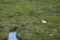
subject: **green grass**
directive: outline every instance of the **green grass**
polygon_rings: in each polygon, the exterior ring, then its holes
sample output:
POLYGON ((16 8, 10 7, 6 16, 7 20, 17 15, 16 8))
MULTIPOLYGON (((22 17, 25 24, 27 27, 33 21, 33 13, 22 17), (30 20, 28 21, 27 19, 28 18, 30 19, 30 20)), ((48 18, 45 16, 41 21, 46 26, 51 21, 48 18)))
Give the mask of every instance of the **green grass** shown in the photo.
POLYGON ((18 27, 17 32, 17 36, 22 38, 23 40, 27 39, 28 40, 60 40, 60 0, 0 0, 0 40, 3 40, 4 37, 7 37, 9 30, 15 26, 17 26, 18 27), (43 24, 41 21, 41 19, 43 19, 47 21, 48 23, 47 24, 43 24), (50 37, 49 34, 53 34, 54 35, 50 37))

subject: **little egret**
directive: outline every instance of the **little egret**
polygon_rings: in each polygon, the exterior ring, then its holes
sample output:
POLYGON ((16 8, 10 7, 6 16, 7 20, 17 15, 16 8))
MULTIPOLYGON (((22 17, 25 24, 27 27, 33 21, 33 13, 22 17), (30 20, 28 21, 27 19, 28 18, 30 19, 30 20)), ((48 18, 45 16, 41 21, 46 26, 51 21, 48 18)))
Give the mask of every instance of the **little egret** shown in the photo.
POLYGON ((42 21, 41 19, 42 23, 46 23, 48 22, 42 19, 42 21))

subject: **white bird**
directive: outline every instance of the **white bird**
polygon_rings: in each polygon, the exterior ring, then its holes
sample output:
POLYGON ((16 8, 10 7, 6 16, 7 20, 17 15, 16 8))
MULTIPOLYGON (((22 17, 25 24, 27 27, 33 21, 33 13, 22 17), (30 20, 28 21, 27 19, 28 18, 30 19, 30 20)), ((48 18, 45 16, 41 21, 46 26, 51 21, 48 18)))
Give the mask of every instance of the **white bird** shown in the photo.
POLYGON ((46 23, 48 22, 42 19, 42 21, 41 19, 42 23, 46 23))

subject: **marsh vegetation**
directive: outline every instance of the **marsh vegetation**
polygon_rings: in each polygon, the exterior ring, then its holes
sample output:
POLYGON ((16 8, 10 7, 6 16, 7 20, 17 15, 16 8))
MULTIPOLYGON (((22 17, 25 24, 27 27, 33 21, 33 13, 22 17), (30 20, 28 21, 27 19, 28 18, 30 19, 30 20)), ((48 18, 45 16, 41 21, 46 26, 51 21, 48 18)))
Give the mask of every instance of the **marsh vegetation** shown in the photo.
POLYGON ((18 39, 25 40, 60 40, 60 0, 0 0, 0 40, 7 40, 8 36, 8 33, 14 29, 15 29, 16 26, 17 28, 17 30, 15 30, 17 34, 18 39), (48 23, 45 24, 41 22, 41 19, 43 19, 47 21, 48 23))

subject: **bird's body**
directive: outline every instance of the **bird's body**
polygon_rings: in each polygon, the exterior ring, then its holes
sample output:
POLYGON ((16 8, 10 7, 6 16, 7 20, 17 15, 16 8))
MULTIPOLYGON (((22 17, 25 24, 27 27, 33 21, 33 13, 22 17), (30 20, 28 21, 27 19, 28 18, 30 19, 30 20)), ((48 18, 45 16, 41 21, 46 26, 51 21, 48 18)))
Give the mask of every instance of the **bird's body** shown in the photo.
POLYGON ((41 19, 42 23, 46 23, 48 22, 42 19, 42 21, 41 19))

